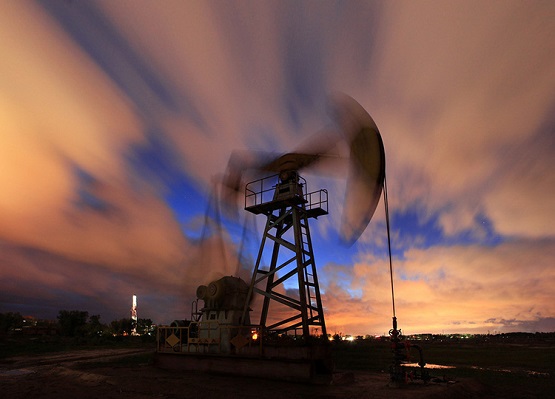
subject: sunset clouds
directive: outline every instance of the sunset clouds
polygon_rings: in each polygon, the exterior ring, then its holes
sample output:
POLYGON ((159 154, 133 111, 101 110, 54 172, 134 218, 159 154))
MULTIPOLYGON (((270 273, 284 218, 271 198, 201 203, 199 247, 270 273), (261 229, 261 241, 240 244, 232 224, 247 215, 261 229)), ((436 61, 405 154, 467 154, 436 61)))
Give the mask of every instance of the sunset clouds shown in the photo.
MULTIPOLYGON (((406 332, 555 330, 551 290, 555 257, 555 145, 553 107, 555 100, 555 8, 551 2, 393 2, 163 2, 38 2, 3 2, 0 7, 0 179, 0 311, 40 312, 51 318, 61 309, 77 308, 103 314, 103 319, 127 316, 130 296, 137 293, 142 314, 160 323, 186 317, 197 286, 221 275, 238 273, 232 255, 241 241, 241 229, 224 231, 222 237, 199 245, 198 237, 214 178, 224 172, 231 150, 288 151, 331 122, 326 110, 328 95, 339 90, 357 99, 375 119, 384 140, 393 239, 396 303, 400 325, 406 332)), ((311 225, 321 247, 316 250, 328 330, 355 334, 382 333, 390 329, 391 303, 382 202, 358 245, 332 253, 344 195, 343 180, 306 177, 312 187, 330 189, 330 215, 311 225)))
MULTIPOLYGON (((408 250, 403 260, 395 260, 395 280, 396 313, 406 333, 428 331, 453 333, 459 331, 518 331, 532 329, 546 318, 550 318, 555 310, 551 303, 551 286, 541 281, 553 281, 555 276, 551 266, 555 252, 551 241, 502 244, 492 248, 477 246, 455 246, 408 250)), ((366 254, 349 270, 332 265, 326 267, 323 272, 345 282, 347 278, 349 290, 338 291, 332 282, 333 293, 325 297, 340 311, 337 318, 332 318, 338 331, 363 330, 371 317, 382 322, 373 324, 378 334, 390 329, 391 295, 387 260, 374 258, 371 254, 366 254), (357 318, 350 318, 350 314, 357 314, 357 318)))

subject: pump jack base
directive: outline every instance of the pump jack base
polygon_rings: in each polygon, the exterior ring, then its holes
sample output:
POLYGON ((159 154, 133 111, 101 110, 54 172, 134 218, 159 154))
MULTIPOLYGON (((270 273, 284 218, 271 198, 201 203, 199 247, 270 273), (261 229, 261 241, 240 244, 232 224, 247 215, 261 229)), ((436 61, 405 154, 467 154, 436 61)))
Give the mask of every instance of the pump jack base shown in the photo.
POLYGON ((197 354, 185 353, 178 355, 167 353, 156 353, 154 366, 164 369, 179 371, 197 371, 216 374, 270 379, 317 384, 330 384, 332 380, 332 368, 328 366, 331 361, 327 362, 322 359, 297 359, 227 356, 214 354, 197 354))

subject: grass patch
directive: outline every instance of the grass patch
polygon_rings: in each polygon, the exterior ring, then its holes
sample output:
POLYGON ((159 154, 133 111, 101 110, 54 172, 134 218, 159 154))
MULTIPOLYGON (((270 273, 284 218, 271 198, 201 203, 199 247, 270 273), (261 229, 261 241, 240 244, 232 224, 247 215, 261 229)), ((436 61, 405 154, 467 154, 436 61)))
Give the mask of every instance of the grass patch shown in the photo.
MULTIPOLYGON (((430 376, 455 380, 471 379, 480 383, 496 397, 526 397, 543 398, 552 397, 555 387, 554 363, 555 359, 555 347, 552 343, 536 344, 472 343, 448 342, 417 342, 424 349, 424 359, 427 363, 454 366, 454 369, 430 369, 430 376)), ((360 341, 335 343, 333 350, 333 357, 337 370, 357 370, 373 372, 388 372, 393 359, 389 341, 364 340, 360 341)))
POLYGON ((61 352, 71 350, 71 345, 67 342, 58 339, 54 340, 50 339, 46 341, 45 340, 31 339, 8 339, 0 341, 0 359, 24 355, 35 355, 47 353, 61 352))
POLYGON ((37 337, 30 337, 21 336, 4 338, 0 340, 0 359, 18 356, 31 355, 36 355, 77 350, 95 349, 104 348, 108 349, 115 348, 129 348, 152 347, 154 350, 154 339, 146 339, 142 337, 124 337, 118 336, 90 337, 84 338, 53 336, 37 337))
POLYGON ((333 360, 337 369, 344 370, 353 370, 351 371, 362 370, 376 372, 388 371, 389 365, 392 359, 392 356, 389 343, 380 342, 360 341, 361 342, 335 343, 332 352, 333 360))

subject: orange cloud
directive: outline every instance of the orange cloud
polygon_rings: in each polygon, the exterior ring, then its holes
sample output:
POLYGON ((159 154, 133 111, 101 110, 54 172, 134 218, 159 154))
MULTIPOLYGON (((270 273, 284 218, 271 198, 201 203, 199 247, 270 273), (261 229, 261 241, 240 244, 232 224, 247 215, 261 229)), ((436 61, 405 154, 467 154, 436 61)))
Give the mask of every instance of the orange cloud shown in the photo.
MULTIPOLYGON (((4 290, 15 299, 20 286, 34 287, 46 298, 58 298, 57 290, 117 303, 110 289, 126 293, 136 286, 158 292, 156 301, 167 315, 176 310, 186 314, 196 286, 220 274, 234 274, 234 268, 219 260, 234 258, 235 245, 225 231, 223 252, 215 238, 200 249, 166 202, 164 182, 133 170, 132 148, 149 146, 149 133, 175 151, 176 170, 199 187, 210 187, 214 176, 224 172, 231 149, 288 151, 329 123, 325 106, 327 92, 339 90, 352 94, 373 116, 385 140, 390 213, 413 211, 424 221, 436 220, 443 239, 470 232, 473 245, 423 248, 423 237, 403 235, 396 225, 392 243, 403 258, 395 261, 397 310, 401 327, 414 332, 516 328, 554 317, 549 284, 554 277, 548 266, 553 263, 553 175, 552 104, 555 87, 555 41, 544 40, 555 32, 552 2, 523 7, 520 1, 505 1, 502 7, 483 3, 454 2, 440 8, 431 3, 349 4, 339 14, 332 4, 311 11, 304 5, 283 3, 241 5, 170 2, 166 4, 105 1, 96 3, 52 3, 4 2, 0 7, 0 45, 4 54, 0 67, 0 237, 10 248, 0 269, 4 290), (475 244, 486 234, 485 222, 504 243, 490 249, 475 244), (206 271, 203 250, 211 254, 206 271), (39 252, 34 258, 26 254, 29 248, 39 252)), ((369 247, 385 248, 382 206, 352 252, 355 264, 321 266, 328 329, 352 333, 382 333, 390 328, 391 304, 387 261, 364 253, 369 247)), ((312 232, 327 238, 340 222, 345 188, 343 181, 319 177, 308 180, 314 188, 330 188, 330 216, 318 223, 312 232)))
MULTIPOLYGON (((409 333, 477 331, 500 330, 507 327, 491 320, 518 320, 514 327, 525 324, 530 326, 555 312, 551 299, 551 284, 555 275, 550 266, 555 258, 552 241, 533 244, 527 242, 501 244, 493 248, 475 246, 465 247, 432 248, 425 250, 410 250, 405 255, 405 260, 394 260, 394 275, 396 312, 401 326, 409 333)), ((333 283, 326 286, 324 300, 328 325, 345 333, 368 334, 382 333, 391 327, 392 309, 388 262, 370 256, 362 259, 352 268, 328 264, 324 269, 324 274, 332 276, 340 270, 348 284, 343 286, 333 283)))

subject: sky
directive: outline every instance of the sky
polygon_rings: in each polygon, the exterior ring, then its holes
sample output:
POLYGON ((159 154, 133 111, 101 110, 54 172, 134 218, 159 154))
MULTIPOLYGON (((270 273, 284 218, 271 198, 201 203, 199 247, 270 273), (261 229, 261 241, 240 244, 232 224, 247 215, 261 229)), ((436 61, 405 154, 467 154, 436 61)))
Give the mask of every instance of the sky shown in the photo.
MULTIPOLYGON (((555 331, 555 201, 555 3, 551 1, 233 1, 61 1, 0 1, 0 312, 12 311, 54 320, 59 310, 85 310, 107 322, 129 316, 132 294, 138 295, 138 315, 162 324, 189 317, 197 286, 229 274, 249 278, 264 221, 240 210, 236 218, 215 224, 214 182, 225 172, 232 150, 287 152, 330 123, 329 97, 340 91, 353 97, 371 114, 381 132, 385 148, 394 277, 396 315, 403 333, 474 333, 555 331)), ((343 178, 312 173, 305 176, 312 190, 326 187, 330 194, 329 215, 312 220, 311 229, 328 333, 384 334, 391 328, 392 304, 383 198, 367 229, 352 247, 337 240, 346 187, 343 178)))

